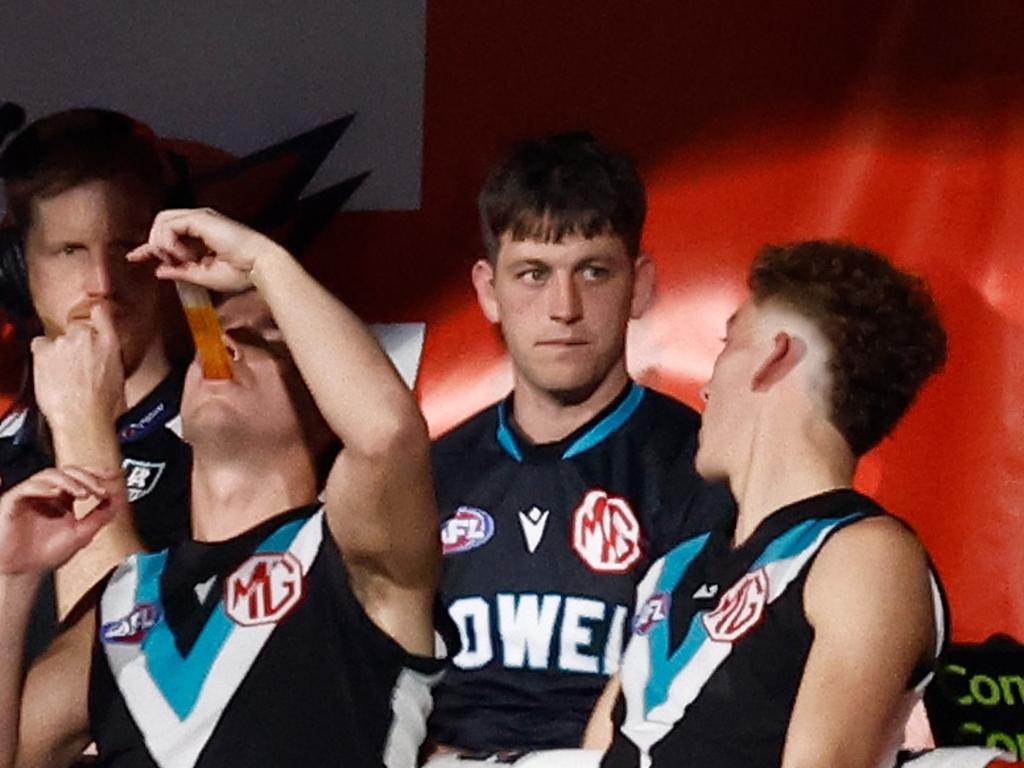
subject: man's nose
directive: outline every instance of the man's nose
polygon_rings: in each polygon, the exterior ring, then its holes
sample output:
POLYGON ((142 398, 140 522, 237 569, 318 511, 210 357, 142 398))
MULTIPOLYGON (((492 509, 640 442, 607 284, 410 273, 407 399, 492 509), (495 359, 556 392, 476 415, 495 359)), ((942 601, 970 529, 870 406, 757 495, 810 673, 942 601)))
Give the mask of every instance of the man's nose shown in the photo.
POLYGON ((106 298, 112 294, 115 280, 114 270, 118 269, 111 264, 111 260, 108 255, 97 251, 91 251, 88 256, 89 261, 86 290, 90 296, 106 298))
POLYGON ((552 319, 565 323, 570 323, 579 319, 582 314, 582 302, 578 285, 571 274, 556 274, 549 284, 549 315, 552 319))

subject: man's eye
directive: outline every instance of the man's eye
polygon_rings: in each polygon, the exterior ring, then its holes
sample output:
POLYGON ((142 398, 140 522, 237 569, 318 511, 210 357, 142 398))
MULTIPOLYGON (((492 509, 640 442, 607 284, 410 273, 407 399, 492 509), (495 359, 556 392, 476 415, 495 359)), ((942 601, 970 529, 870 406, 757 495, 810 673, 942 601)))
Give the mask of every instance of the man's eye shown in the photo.
POLYGON ((526 270, 518 274, 520 279, 530 283, 538 283, 543 281, 546 275, 545 271, 539 268, 532 269, 526 270))
POLYGON ((76 245, 72 244, 65 244, 60 248, 59 253, 62 255, 72 255, 81 250, 81 246, 76 245))
POLYGON ((583 269, 583 276, 585 280, 592 281, 601 280, 605 278, 609 275, 609 271, 607 268, 598 266, 589 266, 583 269))

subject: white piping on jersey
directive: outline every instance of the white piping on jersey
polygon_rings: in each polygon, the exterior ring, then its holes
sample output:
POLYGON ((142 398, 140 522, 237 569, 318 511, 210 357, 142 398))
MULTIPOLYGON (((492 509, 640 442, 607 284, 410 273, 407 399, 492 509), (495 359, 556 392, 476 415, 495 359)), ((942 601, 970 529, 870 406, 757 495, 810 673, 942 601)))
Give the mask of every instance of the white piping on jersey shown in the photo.
POLYGON ((408 668, 403 668, 398 677, 391 698, 392 719, 385 742, 383 763, 386 768, 413 768, 417 765, 418 751, 426 736, 426 723, 432 708, 431 688, 438 682, 444 672, 438 672, 430 675, 408 668))
MULTIPOLYGON (((934 574, 929 566, 929 582, 931 590, 934 620, 936 625, 935 630, 935 641, 934 655, 937 659, 944 649, 946 640, 945 636, 946 628, 945 613, 940 589, 934 574)), ((934 670, 926 675, 914 688, 915 692, 923 695, 925 689, 935 675, 934 670)))
POLYGON ((180 412, 164 423, 164 427, 173 433, 180 439, 182 439, 182 418, 180 412))
MULTIPOLYGON (((277 625, 264 624, 253 626, 234 625, 207 672, 195 704, 184 718, 179 718, 151 674, 142 644, 103 643, 113 677, 154 761, 162 768, 193 768, 231 699, 277 625)), ((135 609, 139 555, 130 558, 116 570, 101 598, 101 615, 103 621, 126 616, 135 609)), ((307 574, 320 547, 323 531, 322 509, 303 524, 287 549, 301 562, 303 575, 307 574)))
POLYGON ((22 428, 28 415, 28 410, 23 408, 17 409, 5 415, 0 422, 0 439, 15 438, 22 428))

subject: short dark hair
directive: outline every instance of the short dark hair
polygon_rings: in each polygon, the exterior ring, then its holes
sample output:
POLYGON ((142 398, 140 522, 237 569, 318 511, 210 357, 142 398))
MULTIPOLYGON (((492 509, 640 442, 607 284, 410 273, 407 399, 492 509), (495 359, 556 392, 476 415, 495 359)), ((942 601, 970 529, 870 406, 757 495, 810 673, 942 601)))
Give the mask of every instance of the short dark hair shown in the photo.
POLYGON ((570 132, 524 141, 514 146, 505 161, 492 172, 483 187, 478 200, 484 242, 490 259, 496 258, 501 237, 507 233, 515 241, 533 239, 556 243, 573 234, 588 238, 608 233, 620 237, 632 257, 637 257, 646 210, 646 196, 644 186, 633 161, 627 155, 604 148, 587 132, 570 132))
POLYGON ((837 241, 808 241, 762 247, 754 260, 748 282, 755 302, 778 301, 813 321, 831 345, 829 371, 831 375, 830 420, 847 441, 855 455, 860 456, 878 444, 892 429, 909 407, 924 382, 944 366, 948 342, 933 299, 921 278, 895 268, 881 255, 865 247, 837 241))
POLYGON ((8 209, 6 221, 23 231, 31 225, 33 203, 38 199, 56 195, 85 182, 128 177, 139 181, 152 197, 154 212, 168 205, 183 186, 183 180, 150 128, 122 113, 101 109, 74 109, 53 114, 33 122, 14 138, 0 156, 0 176, 4 181, 8 209))

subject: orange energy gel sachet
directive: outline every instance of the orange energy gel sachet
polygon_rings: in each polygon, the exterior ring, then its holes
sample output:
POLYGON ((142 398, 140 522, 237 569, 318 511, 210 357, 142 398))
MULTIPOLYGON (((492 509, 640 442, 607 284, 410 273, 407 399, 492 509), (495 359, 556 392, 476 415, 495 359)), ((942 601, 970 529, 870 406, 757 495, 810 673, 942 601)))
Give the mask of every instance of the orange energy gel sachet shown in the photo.
POLYGON ((232 379, 229 355, 222 339, 222 329, 206 289, 189 283, 176 282, 177 289, 198 354, 204 378, 213 379, 232 379))

